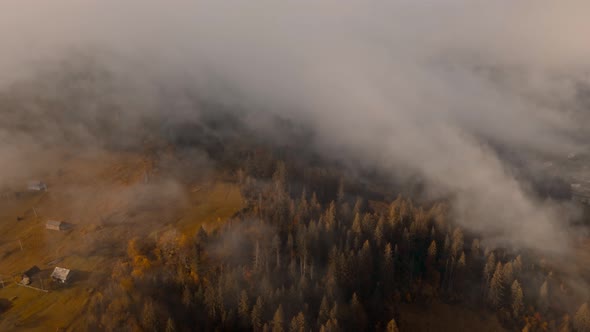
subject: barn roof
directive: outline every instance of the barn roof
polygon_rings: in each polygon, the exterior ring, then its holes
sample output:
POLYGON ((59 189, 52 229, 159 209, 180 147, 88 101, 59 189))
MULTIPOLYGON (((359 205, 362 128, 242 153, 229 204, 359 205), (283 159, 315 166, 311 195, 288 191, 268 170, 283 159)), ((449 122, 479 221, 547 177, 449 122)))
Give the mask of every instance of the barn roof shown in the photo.
POLYGON ((62 281, 66 281, 70 273, 70 270, 65 268, 57 267, 56 266, 53 272, 52 271, 51 277, 62 281))
POLYGON ((47 226, 59 226, 63 224, 63 221, 49 220, 46 223, 47 226))

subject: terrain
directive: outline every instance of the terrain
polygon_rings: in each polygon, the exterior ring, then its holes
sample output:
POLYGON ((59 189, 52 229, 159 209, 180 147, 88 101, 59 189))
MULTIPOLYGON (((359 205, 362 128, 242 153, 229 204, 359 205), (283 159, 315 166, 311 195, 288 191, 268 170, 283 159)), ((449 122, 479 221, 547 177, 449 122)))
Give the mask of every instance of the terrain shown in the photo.
POLYGON ((153 156, 146 153, 94 151, 74 154, 57 151, 50 151, 58 156, 54 164, 48 165, 37 176, 49 186, 47 192, 26 192, 27 179, 21 179, 19 187, 6 188, 0 202, 0 269, 3 285, 0 289, 0 298, 9 299, 12 306, 0 316, 0 331, 54 331, 59 328, 75 331, 90 295, 109 278, 114 264, 125 253, 128 241, 135 237, 158 237, 170 232, 192 234, 202 227, 210 231, 241 209, 242 199, 237 185, 206 168, 195 168, 195 172, 207 172, 206 176, 199 177, 190 182, 183 183, 165 178, 167 169, 155 169, 153 156), (65 267, 72 270, 71 282, 63 287, 51 282, 49 275, 55 266, 65 267), (42 270, 34 276, 32 286, 51 290, 46 292, 18 285, 22 273, 35 265, 42 270), (64 220, 71 224, 71 229, 64 231, 47 230, 44 223, 48 220, 64 220))

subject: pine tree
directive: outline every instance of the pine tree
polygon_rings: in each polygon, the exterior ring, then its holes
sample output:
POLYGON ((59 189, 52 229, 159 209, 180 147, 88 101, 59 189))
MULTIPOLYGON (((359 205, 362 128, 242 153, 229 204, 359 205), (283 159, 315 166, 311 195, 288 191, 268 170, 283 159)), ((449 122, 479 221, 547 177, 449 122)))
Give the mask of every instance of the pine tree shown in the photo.
POLYGON ((382 281, 384 285, 384 290, 386 294, 389 294, 391 290, 391 286, 393 282, 394 274, 394 269, 393 254, 391 244, 387 243, 384 250, 382 265, 382 281))
POLYGON ((322 299, 319 310, 318 317, 318 325, 323 325, 329 318, 329 314, 330 310, 327 298, 325 295, 322 299))
POLYGON ((386 330, 388 332, 399 332, 399 329, 395 320, 396 319, 392 319, 388 322, 386 330))
POLYGON ((483 274, 485 283, 488 284, 490 279, 491 278, 493 273, 496 266, 496 261, 494 253, 492 252, 488 257, 485 265, 484 268, 483 274))
POLYGON ((461 252, 460 256, 459 257, 458 263, 458 268, 461 270, 465 269, 466 265, 466 257, 464 252, 461 252))
POLYGON ((490 283, 488 298, 491 304, 496 308, 500 308, 503 303, 504 291, 504 285, 502 271, 503 273, 502 264, 498 261, 496 268, 492 277, 490 283))
POLYGON ((276 193, 280 195, 284 193, 285 189, 287 172, 286 171, 286 167, 284 162, 282 161, 278 161, 276 167, 275 172, 274 172, 272 177, 275 187, 276 193))
POLYGON ((384 236, 384 222, 383 218, 380 218, 378 222, 377 226, 374 233, 375 242, 377 245, 377 247, 381 247, 384 236))
POLYGON ((357 234, 361 234, 362 232, 361 218, 359 213, 356 213, 354 216, 352 227, 351 229, 353 233, 357 234))
POLYGON ((260 267, 261 263, 261 255, 260 244, 258 240, 257 240, 255 245, 254 254, 253 268, 256 272, 260 267))
POLYGON ((434 241, 433 239, 429 247, 428 248, 427 258, 428 264, 432 266, 435 264, 437 255, 437 247, 435 239, 434 241))
POLYGON ((263 326, 262 316, 263 314, 263 303, 262 299, 259 295, 253 308, 251 314, 251 318, 252 326, 254 330, 259 331, 263 326))
POLYGON ((511 287, 512 310, 512 312, 515 318, 518 318, 522 312, 522 311, 524 307, 523 298, 523 294, 522 289, 518 280, 514 280, 511 287))
POLYGON ((576 332, 590 332, 590 309, 588 303, 585 303, 581 305, 581 306, 575 314, 573 324, 576 332))
POLYGON ((171 317, 167 320, 165 332, 175 332, 176 330, 174 322, 171 317))
POLYGON ((507 287, 511 287, 509 286, 513 284, 514 278, 513 266, 512 262, 509 262, 505 264, 503 270, 503 275, 506 288, 507 287))
POLYGON ((557 329, 558 332, 572 332, 571 324, 570 319, 570 317, 567 313, 563 318, 557 329))
POLYGON ((450 253, 451 246, 451 242, 448 233, 445 236, 444 242, 443 246, 444 254, 447 255, 450 253))
POLYGON ((272 332, 283 332, 284 330, 284 315, 283 311, 282 304, 279 304, 279 306, 275 312, 272 322, 272 332))
POLYGON ((142 312, 142 324, 146 330, 152 330, 156 328, 157 323, 157 319, 155 309, 152 301, 148 299, 144 304, 142 312))
POLYGON ((300 313, 292 318, 289 331, 292 332, 305 332, 307 331, 305 315, 304 316, 303 312, 298 312, 300 313))
POLYGON ((354 324, 353 330, 358 331, 364 331, 366 327, 366 315, 363 307, 359 301, 356 293, 353 293, 352 298, 350 303, 350 307, 352 312, 352 317, 354 324))
POLYGON ((275 234, 275 235, 272 240, 271 244, 276 256, 276 267, 278 270, 281 266, 280 259, 280 254, 281 242, 280 238, 278 234, 275 234))
POLYGON ((514 260, 512 266, 513 264, 513 274, 516 279, 522 271, 522 260, 520 255, 518 255, 514 260))
POLYGON ((540 311, 545 312, 548 310, 549 302, 549 288, 547 280, 545 280, 539 290, 539 295, 538 304, 540 311))
POLYGON ((336 215, 336 206, 334 201, 331 201, 329 206, 324 215, 322 219, 325 225, 326 230, 329 231, 333 229, 334 229, 336 220, 335 221, 336 215))
POLYGON ((242 290, 240 294, 240 297, 238 305, 238 315, 242 321, 247 321, 249 317, 250 310, 248 296, 246 291, 242 290))
POLYGON ((460 228, 456 228, 454 232, 453 231, 453 236, 451 248, 451 255, 457 259, 462 251, 463 251, 464 241, 464 236, 462 231, 460 228))

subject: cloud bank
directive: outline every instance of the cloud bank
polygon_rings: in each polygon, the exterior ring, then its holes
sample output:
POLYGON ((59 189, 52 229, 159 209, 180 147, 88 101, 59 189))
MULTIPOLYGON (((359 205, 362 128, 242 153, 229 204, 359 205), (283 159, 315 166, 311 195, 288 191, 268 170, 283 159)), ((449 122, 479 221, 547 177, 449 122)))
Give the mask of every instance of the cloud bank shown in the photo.
MULTIPOLYGON (((96 121, 106 121, 103 127, 122 126, 126 129, 140 127, 145 116, 199 121, 195 111, 178 96, 164 104, 160 100, 162 82, 181 82, 179 88, 197 91, 202 97, 257 111, 249 120, 255 128, 264 127, 265 117, 278 115, 313 129, 315 149, 345 160, 358 161, 394 173, 407 168, 423 176, 434 188, 453 195, 457 220, 469 230, 485 232, 494 243, 515 245, 544 250, 563 250, 568 246, 562 207, 537 199, 520 183, 497 152, 499 147, 519 154, 558 158, 588 149, 589 121, 590 45, 586 41, 590 23, 584 13, 590 12, 588 1, 468 1, 464 0, 364 2, 343 1, 197 1, 193 2, 58 0, 50 2, 4 0, 0 5, 0 42, 4 49, 0 58, 1 86, 9 97, 12 85, 36 73, 47 63, 67 64, 72 50, 94 55, 120 83, 97 89, 92 86, 91 103, 84 99, 67 110, 44 111, 29 105, 16 110, 0 106, 0 172, 4 178, 14 171, 21 145, 39 149, 39 139, 32 139, 26 129, 14 125, 26 120, 59 136, 69 130, 58 124, 70 121, 74 113, 80 127, 75 135, 82 135, 90 142, 100 136, 96 121), (117 122, 105 109, 117 109, 117 122)), ((41 86, 40 95, 51 94, 52 80, 41 86)))

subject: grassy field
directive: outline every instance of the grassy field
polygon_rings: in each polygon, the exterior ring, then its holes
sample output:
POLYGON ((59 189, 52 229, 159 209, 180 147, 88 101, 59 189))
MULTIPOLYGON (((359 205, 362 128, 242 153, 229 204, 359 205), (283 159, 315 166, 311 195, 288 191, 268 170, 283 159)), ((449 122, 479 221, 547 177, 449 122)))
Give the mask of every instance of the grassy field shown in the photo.
MULTIPOLYGON (((75 323, 83 311, 88 297, 110 274, 112 264, 124 254, 128 241, 135 236, 154 236, 172 229, 191 235, 203 225, 209 230, 241 209, 242 201, 239 189, 234 183, 215 179, 214 175, 186 184, 167 174, 167 170, 155 168, 153 161, 141 154, 100 152, 74 156, 63 156, 64 163, 51 165, 38 177, 48 184, 49 190, 43 193, 27 193, 17 197, 11 194, 0 197, 0 272, 5 287, 0 289, 0 298, 11 300, 11 307, 0 316, 0 331, 37 331, 76 330, 75 323), (72 280, 67 286, 58 287, 50 282, 49 274, 55 266, 72 269, 72 280), (32 286, 53 290, 44 292, 18 285, 21 273, 36 265, 42 271, 34 276, 32 286), (62 232, 47 230, 44 223, 49 219, 65 220, 71 223, 72 229, 62 232)), ((11 188, 11 192, 22 191, 22 188, 11 188)))

